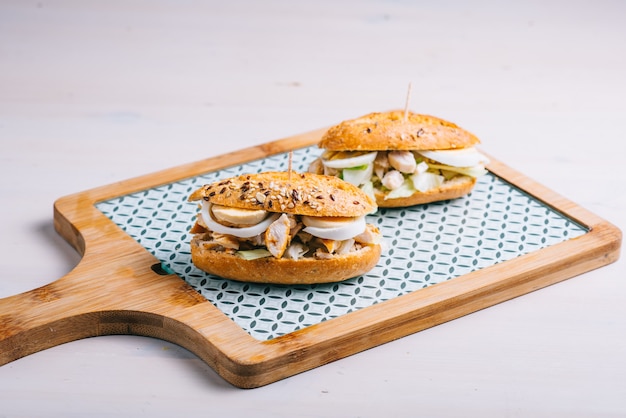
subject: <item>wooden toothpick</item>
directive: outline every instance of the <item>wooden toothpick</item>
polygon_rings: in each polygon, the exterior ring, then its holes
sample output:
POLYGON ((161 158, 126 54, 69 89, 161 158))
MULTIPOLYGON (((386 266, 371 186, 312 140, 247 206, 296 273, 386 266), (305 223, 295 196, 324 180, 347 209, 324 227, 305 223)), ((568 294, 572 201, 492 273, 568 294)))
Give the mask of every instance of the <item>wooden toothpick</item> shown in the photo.
POLYGON ((406 122, 408 117, 408 113, 409 109, 410 99, 412 84, 413 83, 409 82, 406 99, 404 111, 404 122, 406 122))
POLYGON ((289 182, 291 180, 292 166, 293 155, 293 151, 290 151, 288 157, 288 178, 289 182))

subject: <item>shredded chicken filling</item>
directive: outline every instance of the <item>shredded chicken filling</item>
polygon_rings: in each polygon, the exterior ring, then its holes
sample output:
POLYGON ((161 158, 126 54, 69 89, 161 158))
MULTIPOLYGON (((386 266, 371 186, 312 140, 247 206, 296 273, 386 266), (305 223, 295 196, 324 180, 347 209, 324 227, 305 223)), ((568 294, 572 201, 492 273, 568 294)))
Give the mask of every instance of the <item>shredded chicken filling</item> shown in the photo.
POLYGON ((341 241, 318 238, 302 230, 304 226, 299 216, 291 214, 283 214, 267 228, 264 233, 248 238, 242 238, 231 235, 218 233, 209 229, 199 216, 192 233, 195 233, 204 248, 214 251, 236 254, 243 252, 259 252, 263 255, 296 260, 304 258, 319 259, 329 259, 336 255, 341 255, 360 250, 365 246, 379 243, 380 239, 379 229, 367 223, 365 231, 355 237, 341 241))
MULTIPOLYGON (((430 166, 442 166, 441 164, 420 155, 416 152, 410 151, 378 151, 375 159, 373 163, 373 171, 357 185, 360 186, 366 180, 371 181, 374 188, 383 191, 393 190, 399 188, 408 177, 413 174, 426 171, 436 175, 442 176, 444 181, 448 181, 454 177, 464 175, 457 172, 443 168, 434 168, 430 166)), ((336 176, 343 176, 342 169, 330 168, 323 165, 321 158, 319 158, 310 166, 310 171, 315 173, 336 176)), ((326 151, 322 157, 325 159, 331 160, 343 157, 342 153, 338 151, 326 151)))

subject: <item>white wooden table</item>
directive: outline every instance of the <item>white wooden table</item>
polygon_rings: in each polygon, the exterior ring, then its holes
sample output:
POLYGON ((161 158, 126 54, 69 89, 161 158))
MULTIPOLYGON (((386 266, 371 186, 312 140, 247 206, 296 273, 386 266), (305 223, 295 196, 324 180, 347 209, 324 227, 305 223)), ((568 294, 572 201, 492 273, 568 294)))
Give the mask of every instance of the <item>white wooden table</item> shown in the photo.
MULTIPOLYGON (((408 83, 412 82, 411 109, 452 120, 478 135, 488 153, 623 229, 626 225, 624 122, 626 118, 626 4, 611 2, 530 1, 504 5, 491 2, 307 1, 160 2, 52 1, 25 2, 11 0, 0 2, 0 232, 0 298, 47 284, 71 270, 80 258, 52 229, 52 202, 62 196, 325 126, 369 112, 403 107, 408 83)), ((384 416, 626 417, 626 292, 624 260, 462 318, 254 390, 233 388, 190 352, 161 340, 130 336, 107 336, 72 342, 0 366, 0 416, 168 416, 375 417, 384 416)))

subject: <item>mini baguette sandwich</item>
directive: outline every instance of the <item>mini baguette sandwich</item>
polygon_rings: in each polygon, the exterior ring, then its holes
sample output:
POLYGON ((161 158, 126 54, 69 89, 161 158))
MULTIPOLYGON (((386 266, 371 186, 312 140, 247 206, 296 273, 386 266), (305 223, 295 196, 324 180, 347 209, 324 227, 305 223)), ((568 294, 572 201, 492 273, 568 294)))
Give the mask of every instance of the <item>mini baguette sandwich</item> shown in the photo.
POLYGON ((452 123, 435 117, 408 112, 400 111, 373 113, 354 119, 345 121, 329 129, 323 136, 318 145, 325 150, 321 156, 310 164, 309 172, 337 176, 350 183, 358 186, 375 199, 378 207, 403 207, 456 198, 468 194, 473 188, 478 177, 486 173, 484 166, 489 162, 488 158, 476 150, 475 145, 481 142, 476 136, 452 123))
POLYGON ((369 196, 356 187, 336 177, 290 171, 240 175, 203 186, 190 195, 189 201, 199 202, 199 213, 192 229, 191 250, 192 262, 201 270, 225 278, 248 282, 287 284, 308 284, 340 281, 366 273, 376 265, 381 253, 381 234, 375 226, 366 223, 365 216, 375 210, 375 204, 369 196))

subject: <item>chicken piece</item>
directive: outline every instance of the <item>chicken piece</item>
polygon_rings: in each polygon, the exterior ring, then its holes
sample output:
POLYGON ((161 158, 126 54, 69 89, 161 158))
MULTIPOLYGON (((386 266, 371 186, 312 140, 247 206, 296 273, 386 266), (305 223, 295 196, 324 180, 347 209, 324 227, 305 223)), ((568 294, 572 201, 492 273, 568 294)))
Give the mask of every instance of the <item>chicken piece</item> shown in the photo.
POLYGON ((300 222, 296 216, 292 214, 288 214, 289 221, 290 235, 292 237, 294 237, 303 229, 304 225, 300 222))
POLYGON ((330 239, 325 239, 319 238, 320 243, 321 242, 328 252, 332 254, 337 248, 340 243, 340 241, 338 241, 330 239))
POLYGON ((239 241, 235 236, 230 235, 211 232, 209 233, 205 233, 203 237, 202 246, 207 249, 212 249, 218 251, 224 251, 231 252, 227 250, 235 251, 239 250, 239 241))
POLYGON ((315 237, 308 233, 303 231, 300 231, 298 234, 298 238, 302 243, 307 244, 313 240, 314 240, 315 237))
POLYGON ((388 153, 388 159, 391 166, 397 170, 403 173, 411 173, 415 172, 417 164, 414 156, 411 151, 392 151, 388 153))
POLYGON ((325 251, 321 248, 319 248, 315 251, 314 256, 315 258, 324 260, 325 259, 332 259, 333 257, 333 255, 325 251))
POLYGON ((376 157, 374 161, 374 172, 378 178, 382 180, 385 174, 388 170, 390 166, 388 158, 386 152, 378 152, 376 157))
POLYGON ((338 176, 340 170, 338 169, 325 166, 324 165, 324 169, 323 174, 329 176, 338 176))
POLYGON ((262 247, 265 243, 265 238, 263 233, 260 234, 249 238, 241 238, 241 241, 249 243, 253 246, 258 247, 262 247))
POLYGON ((207 232, 207 230, 206 226, 204 226, 198 221, 196 221, 193 226, 190 230, 189 232, 192 234, 198 234, 202 233, 207 232))
POLYGON ((373 244, 377 244, 381 242, 381 237, 380 230, 375 226, 371 224, 367 224, 365 231, 355 237, 354 238, 355 242, 368 245, 373 244))
POLYGON ((228 248, 238 250, 239 248, 239 242, 237 238, 231 235, 217 233, 213 231, 212 237, 213 235, 213 240, 221 245, 225 248, 228 248))
POLYGON ((303 257, 308 251, 308 247, 303 244, 299 242, 292 242, 288 247, 286 251, 283 256, 288 259, 297 260, 303 257))
POLYGON ((347 240, 340 241, 339 244, 336 249, 336 254, 341 255, 349 253, 353 248, 355 243, 355 239, 345 239, 347 240))
POLYGON ((265 233, 265 244, 268 250, 274 257, 278 258, 282 257, 289 244, 291 239, 290 232, 290 222, 287 214, 283 214, 269 226, 265 233))
POLYGON ((324 172, 324 166, 321 158, 316 158, 310 165, 308 169, 308 172, 316 174, 323 174, 324 172))
POLYGON ((381 180, 382 185, 391 190, 397 189, 399 187, 403 184, 404 180, 403 174, 396 170, 392 170, 387 172, 381 180))

